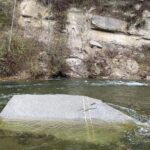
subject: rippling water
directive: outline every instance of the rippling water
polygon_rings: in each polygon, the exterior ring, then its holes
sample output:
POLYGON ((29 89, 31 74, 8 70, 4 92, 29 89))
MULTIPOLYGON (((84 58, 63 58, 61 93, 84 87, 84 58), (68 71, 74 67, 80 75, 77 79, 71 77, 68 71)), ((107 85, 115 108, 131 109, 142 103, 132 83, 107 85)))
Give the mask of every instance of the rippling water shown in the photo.
POLYGON ((100 99, 104 101, 122 106, 124 106, 128 108, 132 108, 136 110, 141 113, 144 113, 148 115, 150 114, 150 82, 139 81, 120 81, 100 80, 50 80, 46 81, 42 81, 22 82, 1 82, 0 85, 0 104, 2 108, 12 96, 16 94, 65 94, 80 95, 84 95, 100 99))
MULTIPOLYGON (((69 80, 57 79, 59 80, 37 81, 28 82, 23 81, 15 82, 0 82, 0 110, 2 110, 12 96, 18 94, 61 94, 82 95, 89 96, 95 98, 100 99, 108 103, 112 106, 144 122, 148 121, 150 117, 150 82, 142 81, 122 81, 100 80, 69 80)), ((13 137, 11 132, 7 134, 0 130, 0 149, 5 150, 9 149, 9 147, 13 147, 16 150, 28 149, 49 150, 49 149, 54 150, 85 150, 83 149, 90 150, 108 150, 106 149, 116 150, 116 145, 112 144, 106 145, 99 145, 91 143, 91 141, 87 142, 83 142, 83 141, 79 139, 86 135, 82 134, 83 130, 78 129, 78 133, 77 131, 68 130, 68 132, 62 132, 60 131, 56 133, 68 137, 72 135, 76 135, 76 140, 70 141, 71 140, 57 139, 55 137, 48 135, 47 137, 42 135, 35 135, 22 133, 18 133, 13 137), (79 135, 74 134, 79 133, 79 135)), ((131 150, 149 150, 150 142, 144 141, 137 141, 139 140, 134 141, 134 137, 135 131, 133 131, 133 134, 127 133, 125 135, 127 138, 122 137, 123 141, 123 144, 120 140, 120 147, 121 147, 121 144, 125 145, 126 140, 131 138, 131 143, 127 141, 131 150)), ((112 141, 108 138, 109 136, 113 139, 115 139, 114 133, 116 132, 108 128, 108 131, 103 132, 103 129, 97 131, 99 139, 102 139, 102 142, 106 138, 112 141), (103 140, 102 136, 105 138, 103 140)), ((45 130, 49 129, 49 125, 45 130)), ((123 150, 126 148, 119 148, 123 150)), ((41 125, 35 125, 38 127, 41 125)), ((115 143, 118 145, 119 143, 115 143)))

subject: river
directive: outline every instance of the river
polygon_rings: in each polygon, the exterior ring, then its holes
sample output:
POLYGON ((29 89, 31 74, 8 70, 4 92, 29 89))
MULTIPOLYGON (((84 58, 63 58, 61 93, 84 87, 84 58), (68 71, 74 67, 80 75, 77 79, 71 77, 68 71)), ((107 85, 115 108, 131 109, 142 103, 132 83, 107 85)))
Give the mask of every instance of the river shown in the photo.
MULTIPOLYGON (((150 82, 146 81, 125 81, 103 80, 89 80, 83 79, 79 80, 75 79, 70 80, 66 79, 59 79, 53 80, 41 81, 21 81, 9 82, 11 81, 0 82, 0 110, 2 110, 12 96, 18 94, 63 94, 78 95, 82 95, 89 96, 95 98, 100 99, 114 107, 141 121, 146 123, 150 117, 150 82)), ((45 136, 35 136, 25 133, 20 134, 14 137, 8 134, 6 139, 6 135, 2 132, 0 137, 0 149, 5 150, 9 149, 9 147, 15 147, 15 150, 28 149, 37 149, 46 150, 50 149, 61 150, 85 150, 83 149, 90 150, 97 150, 101 149, 104 150, 111 149, 115 149, 115 145, 93 145, 89 142, 88 144, 83 142, 80 143, 75 141, 59 140, 54 139, 54 137, 50 136, 45 137, 45 136)), ((142 139, 135 147, 129 143, 129 147, 134 150, 147 150, 150 145, 150 141, 146 139, 146 141, 142 141, 142 139), (141 141, 141 145, 138 145, 141 141)), ((124 146, 121 150, 125 150, 124 146)), ((126 145, 124 139, 124 145, 126 145)))

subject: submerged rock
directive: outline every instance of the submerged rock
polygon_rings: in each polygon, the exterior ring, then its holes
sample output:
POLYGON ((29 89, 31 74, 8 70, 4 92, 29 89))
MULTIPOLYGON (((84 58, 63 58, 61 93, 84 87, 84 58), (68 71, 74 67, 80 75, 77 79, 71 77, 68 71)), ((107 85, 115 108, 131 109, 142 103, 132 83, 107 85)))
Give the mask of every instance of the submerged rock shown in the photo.
POLYGON ((1 113, 0 115, 3 119, 14 120, 28 120, 59 121, 82 121, 91 121, 94 123, 98 122, 115 123, 123 123, 134 122, 134 119, 115 109, 104 103, 100 100, 95 99, 88 97, 82 96, 60 95, 16 95, 9 101, 7 105, 1 113))

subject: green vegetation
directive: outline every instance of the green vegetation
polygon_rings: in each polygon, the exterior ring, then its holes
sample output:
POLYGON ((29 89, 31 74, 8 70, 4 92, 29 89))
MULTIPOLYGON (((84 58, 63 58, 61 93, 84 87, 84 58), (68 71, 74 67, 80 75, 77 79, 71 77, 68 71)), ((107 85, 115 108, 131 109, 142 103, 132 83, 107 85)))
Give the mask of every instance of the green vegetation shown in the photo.
POLYGON ((0 29, 1 29, 5 27, 10 26, 11 22, 11 15, 12 17, 11 13, 11 9, 12 1, 8 0, 0 0, 0 29))
POLYGON ((46 75, 48 76, 54 76, 58 74, 63 75, 63 74, 67 69, 68 71, 68 67, 65 60, 68 55, 69 55, 69 51, 66 47, 65 43, 66 43, 65 39, 61 38, 58 37, 54 39, 52 45, 51 43, 50 49, 48 53, 48 62, 43 62, 48 64, 48 67, 47 74, 40 68, 39 63, 39 53, 43 51, 47 52, 47 46, 44 44, 39 42, 32 39, 23 38, 23 36, 19 35, 13 35, 12 40, 10 47, 10 51, 8 51, 9 43, 9 36, 7 35, 2 35, 4 36, 0 38, 0 75, 1 77, 14 76, 18 74, 18 73, 22 71, 26 71, 32 79, 36 79, 41 78, 46 75))
POLYGON ((68 67, 65 60, 68 55, 69 55, 69 51, 66 47, 65 43, 66 43, 65 39, 61 38, 58 37, 54 39, 52 45, 51 43, 50 49, 48 52, 48 62, 43 62, 48 64, 48 67, 47 74, 40 68, 39 63, 39 53, 43 51, 47 52, 48 47, 44 44, 39 42, 32 39, 23 38, 23 36, 19 35, 13 35, 12 40, 10 47, 10 51, 8 51, 9 43, 9 36, 7 35, 3 35, 0 39, 0 76, 3 77, 15 76, 16 75, 20 72, 22 71, 26 71, 32 79, 36 79, 41 78, 46 75, 48 76, 54 76, 58 74, 64 75, 63 74, 64 71, 65 73, 67 69, 68 71, 68 67))
MULTIPOLYGON (((54 76, 58 74, 63 75, 63 71, 64 73, 68 68, 65 59, 69 54, 69 51, 66 46, 66 38, 61 32, 65 27, 66 22, 67 18, 65 12, 66 14, 66 9, 62 6, 57 3, 57 0, 55 3, 52 8, 54 12, 54 16, 57 22, 54 28, 55 28, 55 35, 53 40, 52 43, 49 48, 44 44, 40 43, 34 39, 26 39, 22 34, 22 29, 20 28, 17 29, 17 35, 13 34, 12 41, 10 47, 10 51, 8 51, 9 47, 9 33, 5 33, 4 30, 10 30, 11 21, 12 17, 12 1, 8 0, 7 1, 1 0, 0 1, 0 28, 2 32, 0 36, 0 75, 1 77, 14 76, 21 72, 22 71, 26 71, 32 79, 37 79, 42 77, 46 75, 47 76, 54 76), (45 51, 48 55, 48 62, 43 62, 47 64, 48 64, 47 73, 43 72, 39 65, 39 55, 41 51, 45 51), (60 11, 58 10, 61 9, 60 11)), ((40 1, 44 4, 48 4, 48 1, 40 1)), ((14 29, 15 31, 15 26, 14 29)))
POLYGON ((10 51, 8 51, 9 44, 9 40, 7 35, 4 35, 4 36, 0 38, 0 74, 2 76, 10 76, 15 75, 20 71, 27 68, 29 62, 34 61, 35 57, 40 50, 40 44, 38 43, 32 39, 26 39, 24 38, 20 35, 16 35, 12 37, 12 41, 10 47, 10 51))

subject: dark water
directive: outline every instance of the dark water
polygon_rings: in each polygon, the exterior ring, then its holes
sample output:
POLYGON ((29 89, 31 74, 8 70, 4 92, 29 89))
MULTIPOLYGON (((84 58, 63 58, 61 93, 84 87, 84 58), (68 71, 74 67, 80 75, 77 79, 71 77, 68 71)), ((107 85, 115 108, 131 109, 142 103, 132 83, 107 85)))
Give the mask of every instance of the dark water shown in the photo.
MULTIPOLYGON (((94 80, 62 80, 35 81, 29 82, 25 81, 13 82, 0 82, 0 110, 2 110, 12 96, 16 94, 59 94, 82 95, 89 96, 94 98, 98 98, 108 103, 118 105, 114 107, 124 106, 127 113, 132 116, 146 122, 149 118, 150 114, 150 82, 142 81, 135 81, 137 82, 129 81, 116 81, 94 80)), ((82 136, 82 132, 80 129, 79 133, 74 140, 70 140, 69 136, 74 133, 72 130, 67 132, 69 134, 64 134, 66 131, 62 133, 59 130, 59 134, 68 136, 68 138, 57 138, 54 136, 46 135, 48 136, 41 135, 37 135, 26 133, 21 132, 14 134, 10 133, 6 133, 0 129, 0 150, 6 150, 12 148, 15 150, 31 149, 42 150, 96 150, 108 150, 106 149, 115 150, 124 150, 128 149, 135 150, 149 150, 150 146, 150 137, 141 137, 143 136, 135 137, 136 133, 133 129, 132 134, 127 132, 115 141, 111 140, 117 137, 113 134, 119 130, 113 131, 109 128, 106 132, 101 132, 105 130, 96 130, 98 135, 97 140, 102 140, 103 142, 106 138, 109 142, 108 145, 103 143, 94 143, 91 141, 85 141, 80 140, 82 136)))

